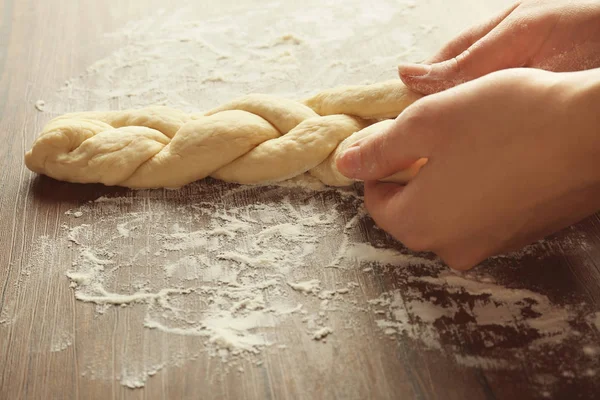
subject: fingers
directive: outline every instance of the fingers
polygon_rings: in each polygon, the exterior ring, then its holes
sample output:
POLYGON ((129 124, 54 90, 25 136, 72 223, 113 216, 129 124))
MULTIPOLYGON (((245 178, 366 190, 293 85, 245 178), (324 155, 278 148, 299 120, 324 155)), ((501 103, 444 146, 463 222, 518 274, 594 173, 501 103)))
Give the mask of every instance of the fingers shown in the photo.
POLYGON ((424 119, 425 112, 420 111, 415 104, 404 111, 390 127, 383 131, 369 136, 355 143, 337 158, 336 165, 339 171, 348 178, 367 181, 385 178, 399 171, 410 168, 417 160, 428 157, 428 147, 423 133, 426 121, 418 122, 424 119))
POLYGON ((419 215, 415 214, 414 210, 415 200, 414 181, 405 186, 391 183, 386 183, 375 181, 365 181, 365 205, 369 213, 378 226, 387 232, 409 249, 413 251, 427 251, 432 250, 430 240, 431 236, 430 232, 423 231, 423 225, 416 223, 419 219, 419 215))
POLYGON ((402 64, 398 67, 400 78, 410 89, 426 95, 438 92, 479 77, 494 71, 512 66, 515 57, 511 55, 514 51, 509 40, 499 27, 506 19, 519 5, 518 2, 504 11, 495 18, 481 25, 475 27, 464 32, 445 46, 426 64, 402 64))
POLYGON ((365 190, 370 195, 366 196, 365 202, 368 209, 374 211, 370 214, 375 217, 383 216, 387 215, 386 211, 390 208, 390 203, 393 198, 404 190, 405 186, 393 183, 380 182, 376 181, 365 181, 365 190), (376 216, 372 215, 376 213, 376 216))
POLYGON ((394 221, 402 218, 401 217, 398 203, 401 201, 401 194, 405 186, 392 183, 385 183, 374 181, 367 181, 365 184, 365 206, 376 224, 387 232, 395 236, 394 232, 398 227, 394 226, 394 221))
POLYGON ((495 17, 480 24, 470 28, 464 31, 444 46, 437 54, 427 61, 427 64, 433 64, 445 61, 455 57, 462 53, 470 47, 476 42, 488 34, 510 15, 520 4, 516 3, 505 9, 495 17))
POLYGON ((495 71, 511 67, 519 67, 514 63, 515 57, 511 54, 513 50, 509 43, 504 43, 503 38, 496 35, 496 37, 489 36, 479 41, 459 55, 446 61, 426 66, 411 66, 409 72, 414 75, 401 75, 402 81, 412 90, 425 95, 436 93, 480 77, 495 71))

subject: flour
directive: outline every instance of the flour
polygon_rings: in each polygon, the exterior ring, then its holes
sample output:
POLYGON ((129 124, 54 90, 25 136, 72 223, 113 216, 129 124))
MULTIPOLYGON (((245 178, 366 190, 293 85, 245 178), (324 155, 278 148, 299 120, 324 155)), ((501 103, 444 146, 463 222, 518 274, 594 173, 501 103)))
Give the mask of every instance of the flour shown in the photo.
POLYGON ((78 237, 83 234, 85 233, 86 228, 90 227, 89 226, 88 224, 83 224, 70 229, 70 230, 67 237, 69 241, 70 241, 76 244, 80 244, 78 241, 78 237))
MULTIPOLYGON (((82 213, 81 223, 67 228, 64 241, 73 243, 74 259, 66 274, 78 300, 96 305, 96 311, 101 315, 107 314, 111 307, 136 307, 145 310, 141 327, 164 334, 202 339, 205 349, 212 355, 228 362, 261 352, 278 344, 267 332, 285 322, 289 318, 307 313, 303 320, 307 328, 306 334, 316 340, 322 340, 333 332, 332 328, 324 325, 332 302, 340 304, 353 287, 329 287, 317 279, 289 281, 295 276, 307 276, 309 266, 319 259, 345 258, 342 253, 326 244, 338 238, 339 228, 356 229, 359 219, 350 224, 344 220, 344 214, 335 208, 324 210, 320 205, 323 200, 313 197, 319 193, 337 198, 340 207, 359 208, 360 196, 340 195, 332 189, 323 192, 307 191, 307 201, 299 203, 291 198, 309 189, 301 187, 272 189, 263 192, 276 199, 235 207, 196 200, 213 191, 213 184, 196 186, 197 193, 191 195, 192 202, 179 206, 175 214, 164 209, 164 199, 153 199, 147 195, 153 191, 137 191, 135 197, 121 198, 102 197, 66 214, 82 213), (118 277, 130 275, 135 270, 138 284, 128 285, 118 277), (121 211, 124 203, 132 209, 127 213, 121 211)), ((135 373, 123 372, 121 382, 128 387, 141 387, 147 377, 146 370, 152 365, 146 365, 135 373)), ((226 199, 234 194, 225 191, 222 198, 226 199)), ((232 186, 232 192, 242 193, 239 187, 232 186)), ((250 187, 243 190, 258 190, 250 187)))
POLYGON ((472 330, 471 335, 478 338, 484 347, 491 348, 517 334, 521 331, 536 331, 535 339, 529 339, 529 346, 533 347, 549 343, 558 343, 570 337, 574 337, 576 333, 570 326, 569 321, 576 317, 565 308, 556 308, 547 297, 525 289, 510 289, 493 284, 468 279, 443 271, 439 276, 407 277, 407 289, 384 294, 372 303, 380 309, 384 308, 389 319, 379 324, 390 335, 392 327, 397 332, 423 342, 428 347, 439 348, 449 339, 444 336, 453 334, 451 325, 446 330, 436 327, 458 319, 466 319, 470 323, 464 328, 472 330), (441 290, 447 295, 446 299, 429 299, 431 293, 441 290), (466 296, 470 299, 468 303, 454 299, 466 296), (497 327, 502 327, 502 334, 498 333, 497 327))
POLYGON ((54 336, 51 343, 50 352, 58 352, 63 351, 72 346, 73 342, 73 337, 70 333, 64 332, 58 332, 55 338, 54 336))
MULTIPOLYGON (((450 351, 456 363, 469 367, 494 370, 510 370, 518 367, 515 361, 533 364, 538 374, 546 374, 553 379, 543 379, 539 386, 541 390, 555 387, 560 381, 556 376, 576 378, 595 375, 600 369, 596 333, 580 329, 587 313, 579 305, 558 306, 548 296, 526 289, 509 288, 495 283, 493 277, 475 277, 470 274, 458 274, 448 271, 443 271, 426 276, 415 276, 413 271, 399 271, 397 278, 402 289, 389 291, 370 301, 377 318, 376 323, 385 335, 410 339, 427 349, 450 351), (581 343, 579 361, 567 364, 554 356, 562 350, 581 343), (525 348, 527 355, 524 359, 525 348)), ((588 314, 588 319, 593 320, 595 314, 588 314)))
POLYGON ((308 294, 309 293, 318 293, 320 290, 320 281, 315 279, 313 280, 305 281, 296 283, 290 282, 288 282, 288 285, 297 291, 308 294))
POLYGON ((595 326, 595 327, 600 333, 600 312, 596 312, 598 313, 595 313, 595 317, 593 314, 590 318, 591 323, 595 326))
POLYGON ((45 109, 45 105, 46 107, 45 101, 41 100, 37 100, 34 105, 37 111, 43 112, 45 109))
POLYGON ((402 60, 421 59, 432 45, 424 42, 428 37, 401 27, 403 22, 411 20, 410 10, 414 3, 410 1, 390 2, 366 6, 357 1, 351 8, 345 3, 329 3, 315 2, 315 7, 287 2, 270 4, 260 8, 251 7, 231 13, 224 19, 221 13, 214 15, 208 13, 200 20, 190 19, 191 10, 183 8, 171 13, 161 12, 145 20, 130 22, 121 30, 104 38, 107 44, 126 38, 124 46, 116 49, 105 58, 94 63, 78 76, 67 80, 56 96, 47 101, 46 111, 56 114, 72 111, 139 107, 151 104, 166 105, 191 112, 206 110, 240 95, 255 92, 269 93, 292 98, 304 98, 334 84, 354 84, 379 81, 396 77, 395 65, 402 60), (394 37, 394 46, 357 46, 356 35, 358 31, 375 33, 375 29, 394 37), (333 65, 323 63, 323 59, 339 61, 333 65))
POLYGON ((600 355, 600 347, 594 346, 584 346, 583 348, 583 352, 586 356, 593 357, 600 355))
POLYGON ((345 257, 356 260, 359 262, 380 264, 397 266, 418 264, 426 266, 439 266, 441 265, 439 261, 434 261, 409 254, 404 254, 392 249, 386 248, 377 248, 365 243, 358 243, 349 247, 345 253, 345 257))
MULTIPOLYGON (((450 352, 454 361, 464 366, 495 370, 513 368, 512 360, 520 357, 525 348, 543 358, 546 350, 583 337, 573 326, 582 314, 576 306, 557 305, 545 295, 525 288, 509 288, 497 283, 495 277, 478 272, 454 273, 432 256, 415 254, 387 245, 362 242, 357 232, 366 219, 360 194, 349 195, 333 189, 310 190, 305 187, 241 187, 232 185, 224 189, 221 183, 202 182, 186 188, 186 202, 170 207, 168 198, 178 198, 178 191, 137 191, 127 197, 103 197, 74 209, 67 215, 73 218, 61 241, 50 246, 55 249, 72 242, 73 260, 67 274, 77 300, 95 305, 97 315, 107 315, 112 308, 132 307, 143 311, 137 326, 130 327, 176 337, 198 338, 200 349, 228 364, 236 365, 236 360, 259 356, 266 351, 277 351, 294 344, 282 342, 271 332, 298 318, 305 326, 304 335, 321 342, 334 333, 330 319, 339 313, 346 313, 350 327, 356 313, 372 313, 382 335, 398 341, 410 340, 429 350, 450 352), (352 280, 332 283, 322 274, 335 259, 339 270, 365 275, 393 274, 399 288, 387 290, 376 298, 365 298, 356 289, 362 285, 352 280), (257 196, 251 204, 235 205, 227 199, 248 195, 257 196), (217 201, 206 200, 215 194, 215 187, 221 188, 217 201), (470 351, 463 348, 466 338, 473 342, 470 351), (76 211, 83 215, 74 219, 76 211)), ((142 387, 152 371, 197 357, 174 352, 166 358, 157 356, 141 363, 133 356, 130 367, 121 372, 120 382, 129 387, 142 387)), ((581 352, 589 361, 576 369, 576 373, 587 376, 597 371, 595 345, 581 346, 581 352)), ((528 254, 552 245, 550 240, 528 248, 528 254)), ((72 342, 55 341, 54 351, 66 350, 72 342)), ((592 327, 597 323, 598 315, 590 314, 587 318, 592 327)), ((103 374, 97 365, 87 371, 98 376, 103 374)), ((344 335, 344 328, 336 328, 335 335, 344 335)))
POLYGON ((77 211, 67 210, 65 213, 65 215, 67 215, 75 217, 75 218, 79 218, 83 216, 83 212, 81 211, 77 211))
POLYGON ((0 325, 8 325, 13 322, 13 318, 11 318, 11 317, 8 310, 9 310, 9 306, 5 306, 0 314, 0 325))
POLYGON ((462 365, 473 367, 488 369, 498 369, 503 370, 516 368, 510 362, 506 361, 475 356, 471 356, 455 355, 454 357, 457 362, 462 365))
POLYGON ((319 329, 313 333, 313 339, 316 340, 322 340, 333 333, 333 330, 329 327, 324 327, 319 329))

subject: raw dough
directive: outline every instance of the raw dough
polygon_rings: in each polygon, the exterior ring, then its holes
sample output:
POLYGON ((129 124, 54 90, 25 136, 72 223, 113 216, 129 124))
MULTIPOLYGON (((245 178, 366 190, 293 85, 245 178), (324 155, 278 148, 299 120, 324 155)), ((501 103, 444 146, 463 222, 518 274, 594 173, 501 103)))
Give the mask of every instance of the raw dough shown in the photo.
MULTIPOLYGON (((25 157, 25 163, 32 171, 65 181, 83 183, 99 183, 137 188, 178 187, 208 176, 231 182, 250 184, 276 182, 309 172, 326 184, 336 186, 350 185, 352 181, 341 174, 335 166, 336 157, 351 144, 371 133, 384 129, 393 123, 391 119, 377 121, 383 118, 394 118, 421 96, 410 91, 397 79, 372 85, 343 87, 324 91, 302 102, 266 95, 248 95, 205 113, 189 114, 167 107, 151 107, 135 110, 74 113, 56 118, 48 123, 25 157)), ((422 161, 406 171, 402 171, 390 178, 395 181, 407 181, 419 170, 422 161)))

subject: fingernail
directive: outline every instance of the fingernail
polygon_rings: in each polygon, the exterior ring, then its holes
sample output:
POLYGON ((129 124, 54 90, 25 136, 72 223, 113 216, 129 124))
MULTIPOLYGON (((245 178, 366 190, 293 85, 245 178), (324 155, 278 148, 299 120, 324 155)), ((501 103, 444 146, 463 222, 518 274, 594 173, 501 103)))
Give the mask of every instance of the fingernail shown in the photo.
POLYGON ((404 64, 399 64, 398 69, 400 75, 411 76, 423 76, 428 74, 431 70, 431 66, 424 64, 417 64, 408 63, 404 64))
POLYGON ((360 147, 354 146, 348 149, 340 155, 338 159, 340 172, 345 175, 349 177, 353 177, 360 173, 361 169, 361 162, 360 147))

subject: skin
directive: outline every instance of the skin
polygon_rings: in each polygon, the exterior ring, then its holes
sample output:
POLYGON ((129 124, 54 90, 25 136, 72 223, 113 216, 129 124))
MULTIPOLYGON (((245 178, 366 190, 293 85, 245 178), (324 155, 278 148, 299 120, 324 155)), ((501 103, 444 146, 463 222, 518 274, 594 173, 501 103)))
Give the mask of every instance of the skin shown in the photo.
POLYGON ((538 68, 556 72, 578 71, 600 67, 600 0, 532 0, 517 2, 497 16, 479 25, 468 29, 447 44, 424 65, 412 64, 403 64, 398 67, 401 79, 412 89, 423 94, 431 94, 502 69, 522 67, 538 68))
MULTIPOLYGON (((425 97, 405 110, 390 129, 357 142, 337 159, 337 166, 345 176, 365 180, 365 204, 376 223, 414 251, 433 251, 452 268, 466 270, 490 256, 514 250, 579 221, 600 209, 600 131, 600 69, 558 73, 532 68, 510 68, 498 64, 495 68, 504 70, 488 73, 491 67, 455 70, 466 82, 455 86, 436 78, 435 82, 445 82, 439 89, 451 88, 425 97), (404 186, 376 181, 408 167, 423 156, 429 160, 416 177, 404 186), (466 71, 479 71, 472 80, 466 71)), ((522 3, 526 15, 534 21, 531 9, 539 10, 545 22, 549 14, 539 5, 548 4, 552 11, 566 2, 535 2, 522 3)), ((495 44, 507 52, 521 50, 509 40, 505 45, 495 44)), ((562 17, 552 30, 546 30, 548 40, 554 37, 552 33, 561 25, 562 17)), ((448 46, 441 52, 451 53, 448 46)), ((432 88, 431 82, 423 86, 432 88)), ((497 35, 512 36, 501 32, 497 35)))

